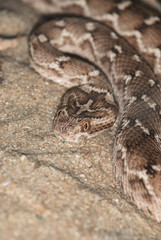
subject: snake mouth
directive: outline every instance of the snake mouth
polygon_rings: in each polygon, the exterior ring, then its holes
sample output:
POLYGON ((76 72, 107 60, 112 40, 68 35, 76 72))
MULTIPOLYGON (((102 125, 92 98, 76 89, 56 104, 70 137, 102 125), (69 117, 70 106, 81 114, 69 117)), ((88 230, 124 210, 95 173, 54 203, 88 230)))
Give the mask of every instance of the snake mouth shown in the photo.
POLYGON ((54 133, 55 137, 56 137, 63 141, 72 142, 78 142, 83 141, 91 136, 90 135, 90 134, 86 132, 81 132, 80 126, 78 126, 72 131, 69 129, 61 129, 56 126, 54 129, 54 133))

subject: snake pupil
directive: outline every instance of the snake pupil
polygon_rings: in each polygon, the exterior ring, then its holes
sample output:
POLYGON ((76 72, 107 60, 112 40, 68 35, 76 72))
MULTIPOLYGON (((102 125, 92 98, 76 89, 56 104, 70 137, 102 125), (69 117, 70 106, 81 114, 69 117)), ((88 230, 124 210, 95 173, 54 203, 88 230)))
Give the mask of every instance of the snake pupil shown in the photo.
POLYGON ((81 127, 81 131, 84 132, 88 130, 90 126, 90 123, 91 122, 87 121, 83 123, 81 127))

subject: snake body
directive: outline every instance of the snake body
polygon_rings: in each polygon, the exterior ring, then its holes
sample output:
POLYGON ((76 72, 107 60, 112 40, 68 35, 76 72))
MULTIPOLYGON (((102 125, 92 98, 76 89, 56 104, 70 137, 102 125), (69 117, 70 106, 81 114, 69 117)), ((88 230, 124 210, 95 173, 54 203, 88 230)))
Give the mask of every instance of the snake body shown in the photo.
MULTIPOLYGON (((76 141, 90 137, 95 135, 114 124, 119 111, 119 123, 114 144, 113 159, 117 178, 121 183, 126 194, 130 197, 132 202, 135 204, 147 214, 159 222, 161 221, 161 142, 160 138, 161 132, 161 90, 160 86, 161 74, 161 21, 158 13, 147 8, 142 5, 137 6, 130 1, 108 1, 104 0, 98 1, 94 0, 84 1, 52 1, 53 11, 59 13, 64 12, 68 13, 72 12, 90 17, 94 16, 96 20, 89 18, 73 17, 62 17, 58 16, 52 20, 44 24, 34 31, 30 39, 30 59, 33 68, 43 76, 69 88, 62 98, 54 121, 54 132, 56 136, 64 140, 71 141, 76 141), (123 38, 120 35, 128 38, 129 42, 134 44, 137 51, 123 38), (112 26, 118 33, 115 32, 110 26, 112 26), (109 23, 110 27, 104 24, 109 23), (143 58, 140 54, 145 54, 143 58), (103 24, 97 21, 104 22, 103 24)), ((38 2, 47 5, 47 2, 41 0, 38 2)))

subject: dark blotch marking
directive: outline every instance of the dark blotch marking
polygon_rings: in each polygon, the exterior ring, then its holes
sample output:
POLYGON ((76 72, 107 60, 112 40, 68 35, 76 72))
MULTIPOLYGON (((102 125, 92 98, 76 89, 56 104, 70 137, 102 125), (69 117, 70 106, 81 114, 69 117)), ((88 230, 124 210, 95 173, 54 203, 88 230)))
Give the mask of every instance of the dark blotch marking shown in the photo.
POLYGON ((135 71, 131 70, 129 71, 125 71, 125 74, 128 75, 130 75, 133 79, 135 76, 135 71))
POLYGON ((142 132, 142 135, 144 139, 148 137, 150 135, 146 134, 148 133, 142 132))
POLYGON ((59 66, 62 70, 64 67, 64 63, 66 62, 61 61, 63 62, 59 62, 59 66))
POLYGON ((143 23, 136 29, 138 30, 142 33, 145 29, 149 27, 150 26, 145 23, 143 23))
POLYGON ((152 167, 149 163, 148 165, 143 167, 146 169, 146 173, 150 175, 154 176, 156 172, 152 167))
POLYGON ((120 13, 120 9, 117 8, 119 7, 115 7, 108 12, 110 14, 116 13, 119 14, 120 13))
POLYGON ((114 52, 117 56, 119 53, 119 51, 115 48, 113 47, 111 48, 112 52, 114 52))
POLYGON ((127 119, 131 122, 129 122, 129 126, 131 127, 135 125, 135 119, 131 118, 129 118, 127 119))
POLYGON ((149 130, 150 136, 154 138, 155 133, 153 129, 151 129, 149 130))
POLYGON ((155 107, 155 111, 158 113, 159 117, 160 119, 161 117, 160 109, 161 111, 161 109, 159 105, 157 104, 155 107))
POLYGON ((161 44, 156 47, 159 48, 161 51, 161 44))
POLYGON ((157 104, 155 107, 155 109, 159 115, 160 110, 160 106, 157 104))
POLYGON ((142 100, 142 93, 138 94, 140 93, 136 93, 136 95, 134 92, 133 96, 137 98, 137 100, 142 100))
POLYGON ((138 186, 140 186, 139 189, 140 192, 140 188, 143 189, 144 189, 143 194, 144 194, 144 198, 147 199, 149 195, 147 188, 143 180, 144 179, 141 179, 137 176, 133 177, 135 178, 129 179, 129 183, 134 191, 138 191, 138 186))
POLYGON ((129 139, 126 143, 127 152, 128 151, 130 151, 133 147, 132 148, 132 143, 129 139))

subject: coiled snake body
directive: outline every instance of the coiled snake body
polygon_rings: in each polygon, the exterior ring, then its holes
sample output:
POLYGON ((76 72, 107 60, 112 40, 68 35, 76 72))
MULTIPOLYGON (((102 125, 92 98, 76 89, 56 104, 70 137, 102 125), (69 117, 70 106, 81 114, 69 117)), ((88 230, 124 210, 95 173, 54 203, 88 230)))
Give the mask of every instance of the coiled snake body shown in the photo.
MULTIPOLYGON (((99 1, 76 1, 53 1, 53 12, 64 12, 68 13, 72 12, 95 18, 114 27, 119 34, 126 37, 135 47, 140 53, 144 53, 145 60, 126 40, 121 37, 111 28, 92 19, 76 17, 57 17, 53 20, 46 23, 37 29, 32 35, 30 39, 30 57, 33 68, 42 75, 59 83, 71 88, 65 93, 61 100, 54 122, 54 134, 64 140, 75 141, 93 136, 112 125, 115 121, 118 113, 118 105, 119 107, 119 124, 114 145, 113 162, 114 162, 117 179, 121 182, 124 190, 135 204, 147 214, 159 222, 161 219, 161 145, 160 137, 161 131, 161 90, 160 86, 161 68, 161 22, 158 14, 140 4, 139 7, 130 1, 107 1, 103 0, 99 1), (79 59, 76 55, 82 56, 79 59)), ((48 7, 47 2, 40 0, 39 6, 46 4, 48 7)))

